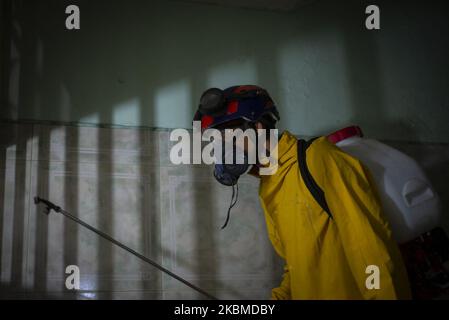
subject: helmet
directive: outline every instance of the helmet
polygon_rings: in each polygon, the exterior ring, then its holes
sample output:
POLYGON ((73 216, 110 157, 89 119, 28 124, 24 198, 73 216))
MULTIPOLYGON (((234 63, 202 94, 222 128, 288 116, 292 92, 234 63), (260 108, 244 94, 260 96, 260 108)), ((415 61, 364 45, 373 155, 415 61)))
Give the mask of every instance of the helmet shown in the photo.
POLYGON ((254 122, 259 120, 264 116, 269 116, 274 122, 280 119, 276 106, 266 90, 258 86, 252 85, 241 85, 230 87, 224 90, 216 88, 210 88, 203 93, 200 99, 200 103, 197 111, 194 117, 193 121, 201 121, 201 129, 203 130, 216 127, 227 122, 235 120, 244 120, 250 122, 254 122))

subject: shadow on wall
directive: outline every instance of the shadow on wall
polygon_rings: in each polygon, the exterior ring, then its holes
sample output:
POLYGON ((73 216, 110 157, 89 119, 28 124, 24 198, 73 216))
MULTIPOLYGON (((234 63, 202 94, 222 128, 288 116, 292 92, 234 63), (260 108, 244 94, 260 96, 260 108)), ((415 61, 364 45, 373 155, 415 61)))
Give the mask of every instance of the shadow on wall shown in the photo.
POLYGON ((392 21, 403 14, 405 10, 411 10, 416 13, 415 3, 407 1, 407 6, 393 5, 385 1, 377 5, 381 8, 381 30, 368 30, 363 26, 366 18, 365 9, 371 3, 367 1, 353 1, 353 5, 357 10, 340 11, 338 20, 341 24, 340 29, 343 36, 347 70, 347 80, 351 97, 352 119, 364 124, 362 129, 369 135, 375 136, 381 130, 386 130, 394 134, 395 132, 407 137, 409 141, 419 141, 419 137, 407 119, 391 119, 386 108, 390 105, 386 100, 387 85, 383 72, 379 46, 382 40, 385 40, 385 30, 392 27, 392 21), (341 22, 350 20, 353 24, 341 22))

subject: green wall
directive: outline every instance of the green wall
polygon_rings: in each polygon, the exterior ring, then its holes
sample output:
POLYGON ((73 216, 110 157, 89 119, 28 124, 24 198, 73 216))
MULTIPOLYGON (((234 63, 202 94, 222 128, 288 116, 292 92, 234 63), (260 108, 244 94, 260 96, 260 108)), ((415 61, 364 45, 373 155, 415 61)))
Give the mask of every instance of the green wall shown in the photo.
POLYGON ((359 124, 368 136, 382 139, 436 142, 449 142, 449 99, 447 93, 449 86, 449 40, 448 7, 444 2, 376 1, 381 11, 381 31, 365 30, 365 7, 372 2, 360 1, 316 1, 293 12, 274 12, 185 3, 174 1, 27 1, 15 11, 15 22, 21 27, 12 36, 20 52, 20 75, 12 82, 19 89, 8 105, 1 107, 1 118, 11 118, 172 128, 191 127, 191 119, 201 93, 210 86, 225 87, 237 84, 258 84, 267 88, 277 103, 281 113, 280 127, 297 134, 312 135, 322 134, 352 123, 359 124), (81 13, 81 31, 65 30, 65 6, 78 3, 81 13))

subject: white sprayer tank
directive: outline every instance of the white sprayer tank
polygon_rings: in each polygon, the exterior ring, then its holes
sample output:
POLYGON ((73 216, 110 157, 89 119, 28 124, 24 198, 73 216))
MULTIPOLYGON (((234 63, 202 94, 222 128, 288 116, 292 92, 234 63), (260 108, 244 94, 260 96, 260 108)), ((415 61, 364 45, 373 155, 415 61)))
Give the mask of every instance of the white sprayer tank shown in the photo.
POLYGON ((437 226, 440 218, 440 203, 439 198, 425 174, 416 161, 403 153, 376 140, 364 138, 359 127, 354 126, 342 129, 328 136, 329 140, 333 142, 344 151, 362 161, 364 165, 368 167, 377 185, 378 192, 380 196, 386 217, 390 223, 394 237, 400 244, 413 239, 437 226))

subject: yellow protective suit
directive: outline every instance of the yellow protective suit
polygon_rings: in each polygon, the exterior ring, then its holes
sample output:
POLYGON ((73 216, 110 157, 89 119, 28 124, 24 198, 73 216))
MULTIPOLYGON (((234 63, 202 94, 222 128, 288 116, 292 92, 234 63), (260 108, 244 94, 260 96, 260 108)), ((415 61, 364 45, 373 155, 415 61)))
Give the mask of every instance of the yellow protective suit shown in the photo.
POLYGON ((259 194, 265 215, 269 237, 276 251, 285 261, 285 271, 281 285, 272 290, 272 299, 407 299, 411 298, 407 275, 398 247, 392 237, 389 225, 383 216, 379 198, 375 190, 373 181, 368 171, 360 161, 344 152, 323 137, 316 139, 307 150, 307 164, 310 172, 316 182, 324 192, 327 203, 332 214, 332 218, 319 206, 302 180, 297 161, 297 138, 288 132, 284 132, 278 142, 278 169, 274 175, 261 176, 259 194), (366 283, 372 284, 370 276, 377 273, 367 268, 370 264, 378 267, 380 283, 379 289, 368 289, 366 283))

